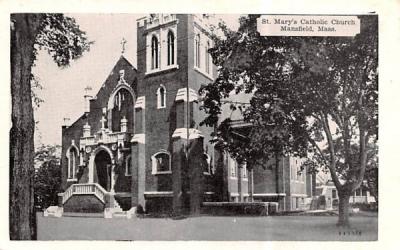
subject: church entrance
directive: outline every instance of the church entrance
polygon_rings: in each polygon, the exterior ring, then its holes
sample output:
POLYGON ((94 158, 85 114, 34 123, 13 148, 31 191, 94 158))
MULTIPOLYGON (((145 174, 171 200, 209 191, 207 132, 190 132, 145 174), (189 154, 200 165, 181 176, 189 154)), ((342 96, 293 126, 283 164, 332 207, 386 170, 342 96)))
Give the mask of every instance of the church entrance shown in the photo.
POLYGON ((96 170, 98 182, 106 191, 110 191, 111 187, 111 172, 112 168, 110 155, 104 150, 102 150, 96 154, 95 161, 96 170))

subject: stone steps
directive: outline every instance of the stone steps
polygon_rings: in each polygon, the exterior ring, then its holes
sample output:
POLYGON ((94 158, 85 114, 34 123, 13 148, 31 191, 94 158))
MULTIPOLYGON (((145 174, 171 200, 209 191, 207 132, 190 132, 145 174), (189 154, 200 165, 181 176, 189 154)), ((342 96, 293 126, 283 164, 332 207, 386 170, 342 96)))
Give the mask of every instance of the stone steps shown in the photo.
POLYGON ((130 219, 135 212, 136 211, 135 209, 127 211, 123 211, 118 202, 118 201, 114 200, 113 205, 112 207, 106 208, 105 207, 104 212, 63 212, 63 208, 58 207, 56 206, 52 206, 48 208, 44 211, 44 216, 47 217, 47 216, 54 217, 84 217, 91 218, 89 217, 96 218, 126 218, 130 219))
POLYGON ((103 218, 104 216, 104 214, 102 213, 85 213, 81 212, 83 213, 75 212, 64 212, 62 216, 65 217, 84 217, 99 218, 103 218))
POLYGON ((123 212, 114 212, 113 214, 113 218, 126 218, 127 216, 127 215, 126 211, 121 211, 123 212))

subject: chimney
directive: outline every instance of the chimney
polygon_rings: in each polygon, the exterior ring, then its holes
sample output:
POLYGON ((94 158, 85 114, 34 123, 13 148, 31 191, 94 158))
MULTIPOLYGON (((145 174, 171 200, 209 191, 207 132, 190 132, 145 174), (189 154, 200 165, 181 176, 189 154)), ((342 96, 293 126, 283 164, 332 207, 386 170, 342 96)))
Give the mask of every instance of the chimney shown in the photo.
POLYGON ((64 117, 63 120, 63 127, 69 127, 70 125, 70 118, 68 117, 64 117))
POLYGON ((90 100, 94 97, 91 94, 92 88, 89 86, 88 86, 83 90, 85 90, 84 101, 84 111, 85 113, 89 113, 90 111, 90 100))

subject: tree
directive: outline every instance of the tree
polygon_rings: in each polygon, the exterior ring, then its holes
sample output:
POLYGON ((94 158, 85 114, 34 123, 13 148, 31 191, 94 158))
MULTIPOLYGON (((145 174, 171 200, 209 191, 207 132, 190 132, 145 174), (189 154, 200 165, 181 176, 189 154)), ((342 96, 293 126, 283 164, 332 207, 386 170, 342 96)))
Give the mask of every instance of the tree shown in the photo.
POLYGON ((12 127, 10 131, 10 181, 9 212, 10 238, 24 240, 35 238, 35 223, 33 185, 34 177, 34 120, 32 103, 31 84, 33 80, 32 69, 39 49, 46 49, 58 66, 66 66, 72 60, 81 56, 83 52, 89 49, 90 44, 84 32, 80 30, 74 19, 67 17, 62 14, 11 14, 11 65, 12 127))
POLYGON ((365 174, 366 186, 370 192, 370 193, 375 199, 376 203, 376 207, 378 207, 379 198, 378 191, 378 171, 379 173, 378 166, 378 149, 377 145, 373 145, 368 156, 367 165, 365 174))
POLYGON ((353 37, 262 37, 256 30, 257 14, 240 18, 240 26, 237 32, 231 31, 223 24, 219 25, 225 37, 214 36, 215 46, 210 51, 214 63, 220 68, 215 82, 203 87, 200 91, 204 96, 204 109, 208 114, 203 123, 209 126, 219 125, 216 134, 216 141, 220 141, 238 161, 254 162, 274 156, 278 151, 281 156, 289 154, 309 158, 304 165, 315 168, 327 168, 338 191, 339 197, 339 216, 338 225, 349 226, 349 196, 362 184, 367 164, 368 143, 377 143, 378 116, 377 47, 377 15, 361 16, 361 33, 353 37), (232 91, 252 94, 249 105, 243 112, 243 120, 253 125, 247 140, 235 140, 229 120, 219 124, 218 120, 222 105, 232 91))
POLYGON ((53 205, 57 205, 58 199, 58 193, 61 187, 61 174, 60 157, 61 147, 58 145, 50 145, 44 146, 44 145, 35 151, 35 165, 34 188, 34 200, 35 208, 42 210, 47 208, 53 205))

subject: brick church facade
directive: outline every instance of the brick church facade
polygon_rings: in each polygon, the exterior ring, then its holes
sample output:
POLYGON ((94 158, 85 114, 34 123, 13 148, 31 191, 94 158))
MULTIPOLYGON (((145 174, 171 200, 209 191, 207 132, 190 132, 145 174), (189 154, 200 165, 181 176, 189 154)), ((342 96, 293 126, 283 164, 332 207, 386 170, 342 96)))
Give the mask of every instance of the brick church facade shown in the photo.
MULTIPOLYGON (((111 215, 141 205, 149 212, 197 212, 203 201, 220 201, 245 202, 254 200, 279 202, 279 210, 300 209, 306 198, 312 196, 312 186, 313 178, 305 170, 300 174, 300 159, 289 157, 282 159, 277 171, 273 167, 257 168, 249 172, 245 166, 240 166, 227 154, 218 150, 209 142, 213 128, 198 125, 206 115, 198 108, 202 105, 197 93, 201 85, 212 82, 216 76, 216 69, 207 51, 212 45, 207 18, 201 15, 171 14, 159 14, 137 19, 137 70, 122 55, 101 87, 96 96, 85 95, 85 110, 82 116, 70 125, 62 127, 62 187, 64 192, 59 194, 59 206, 63 207, 64 212, 106 212, 111 215)), ((244 125, 238 120, 238 127, 244 125)))

